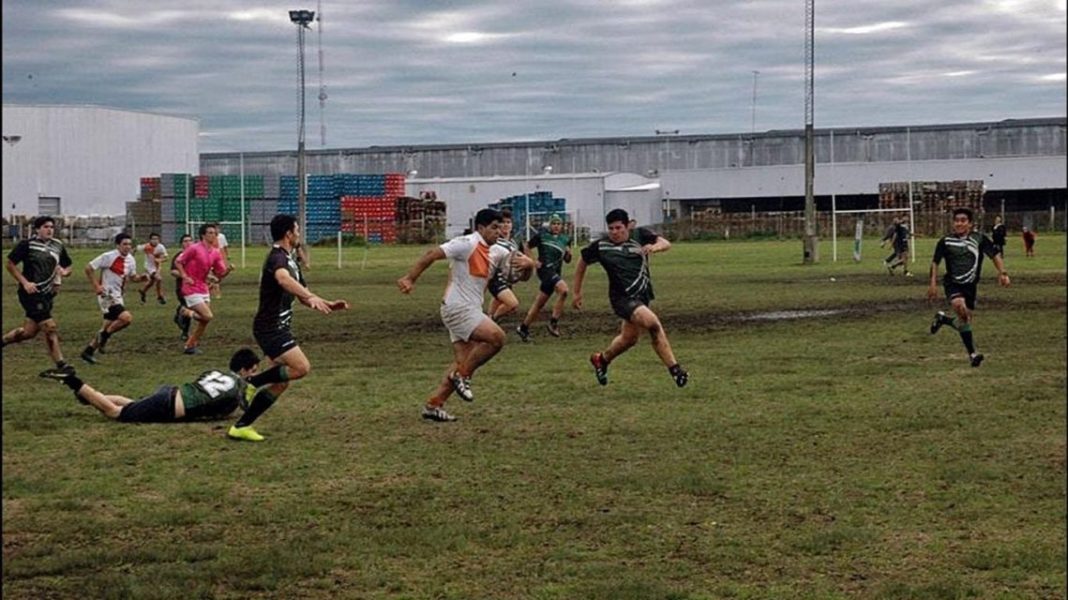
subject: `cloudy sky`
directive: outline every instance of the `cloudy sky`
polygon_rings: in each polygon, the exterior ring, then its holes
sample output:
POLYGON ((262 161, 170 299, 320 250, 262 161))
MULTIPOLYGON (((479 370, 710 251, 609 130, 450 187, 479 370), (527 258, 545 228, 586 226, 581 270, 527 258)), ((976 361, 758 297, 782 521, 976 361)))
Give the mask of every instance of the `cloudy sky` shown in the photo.
MULTIPOLYGON (((804 0, 573 0, 509 1, 323 0, 321 22, 306 33, 307 148, 321 148, 320 119, 326 117, 326 147, 536 140, 606 136, 648 136, 659 130, 686 134, 747 132, 757 130, 802 128, 804 124, 804 0), (322 113, 318 102, 320 32, 327 99, 322 113)), ((288 19, 288 9, 316 9, 316 2, 231 0, 169 2, 152 0, 3 0, 3 103, 32 104, 90 104, 198 117, 201 129, 201 151, 294 149, 298 134, 297 32, 288 19)), ((816 127, 904 125, 1066 116, 1066 0, 816 0, 816 127)))

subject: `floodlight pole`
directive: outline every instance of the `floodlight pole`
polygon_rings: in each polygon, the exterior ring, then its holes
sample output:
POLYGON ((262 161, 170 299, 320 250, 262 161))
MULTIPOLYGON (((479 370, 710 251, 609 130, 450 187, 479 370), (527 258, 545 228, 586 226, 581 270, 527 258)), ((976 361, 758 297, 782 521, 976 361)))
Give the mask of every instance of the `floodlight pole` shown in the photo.
POLYGON ((818 262, 818 241, 816 227, 816 212, 814 196, 814 136, 813 132, 814 92, 814 0, 805 0, 806 35, 805 41, 805 195, 803 257, 803 264, 813 264, 818 262))
MULTIPOLYGON (((289 15, 291 22, 297 25, 299 90, 298 97, 299 110, 297 178, 298 182, 298 221, 300 225, 300 233, 307 241, 306 214, 306 177, 305 154, 305 63, 304 57, 305 39, 305 31, 314 18, 314 11, 306 10, 290 10, 289 15)), ((310 258, 310 252, 305 242, 305 255, 310 258)))

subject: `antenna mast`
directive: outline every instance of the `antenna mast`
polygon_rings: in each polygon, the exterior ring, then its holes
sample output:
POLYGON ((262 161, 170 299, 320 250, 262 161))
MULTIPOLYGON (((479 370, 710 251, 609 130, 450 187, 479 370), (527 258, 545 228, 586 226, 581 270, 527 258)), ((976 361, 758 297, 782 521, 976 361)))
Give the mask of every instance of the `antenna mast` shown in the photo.
POLYGON ((320 124, 321 146, 325 148, 326 144, 325 105, 327 98, 326 87, 324 81, 324 59, 322 38, 323 32, 321 0, 318 0, 317 5, 318 37, 318 58, 319 80, 319 92, 318 96, 320 112, 320 124))

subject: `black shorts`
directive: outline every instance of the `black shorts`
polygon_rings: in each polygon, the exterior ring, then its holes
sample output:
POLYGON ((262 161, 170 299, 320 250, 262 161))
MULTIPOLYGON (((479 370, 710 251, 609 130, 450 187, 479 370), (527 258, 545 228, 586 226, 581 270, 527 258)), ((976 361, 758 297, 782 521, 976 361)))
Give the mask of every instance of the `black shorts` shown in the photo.
POLYGON ((963 297, 967 308, 971 310, 975 309, 977 290, 977 283, 963 284, 950 281, 944 281, 944 290, 947 300, 951 300, 956 297, 963 297))
POLYGON ((621 298, 610 298, 610 302, 614 313, 622 319, 628 321, 636 310, 640 307, 649 305, 650 299, 643 297, 623 297, 621 298))
POLYGON ((541 283, 540 284, 539 290, 546 295, 552 295, 558 282, 562 281, 562 277, 555 270, 547 269, 542 269, 536 272, 541 283))
POLYGON ((172 422, 176 420, 174 407, 177 390, 177 386, 162 385, 152 394, 125 406, 121 411, 118 418, 120 422, 159 423, 172 422))
POLYGON ((268 358, 275 359, 298 345, 290 330, 286 329, 284 330, 276 330, 264 332, 256 331, 252 332, 258 344, 268 358))
POLYGON ((907 243, 902 246, 894 245, 894 249, 897 254, 903 254, 908 252, 909 250, 908 244, 907 243))
POLYGON ((28 294, 20 287, 18 290, 18 295, 19 301, 24 310, 26 318, 35 322, 40 323, 52 319, 51 310, 52 312, 54 294, 52 291, 44 292, 39 292, 35 294, 28 294))
POLYGON ((492 296, 495 298, 503 291, 511 289, 512 286, 501 279, 496 277, 489 281, 488 285, 488 289, 492 296))
POLYGON ((122 313, 126 311, 125 307, 121 304, 116 304, 111 306, 103 315, 103 319, 109 321, 113 321, 117 320, 122 313))

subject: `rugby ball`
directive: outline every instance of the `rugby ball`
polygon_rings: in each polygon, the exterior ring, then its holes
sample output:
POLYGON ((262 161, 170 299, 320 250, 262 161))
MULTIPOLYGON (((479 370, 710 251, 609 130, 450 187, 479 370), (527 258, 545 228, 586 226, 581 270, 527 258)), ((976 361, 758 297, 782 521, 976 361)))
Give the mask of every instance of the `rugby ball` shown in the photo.
POLYGON ((522 252, 517 250, 512 250, 506 257, 502 258, 501 262, 498 268, 498 276, 507 283, 512 284, 521 281, 525 281, 529 279, 532 273, 532 269, 522 269, 513 267, 513 259, 522 252))

